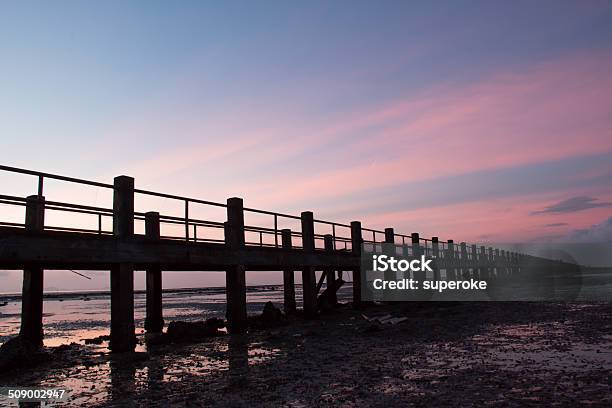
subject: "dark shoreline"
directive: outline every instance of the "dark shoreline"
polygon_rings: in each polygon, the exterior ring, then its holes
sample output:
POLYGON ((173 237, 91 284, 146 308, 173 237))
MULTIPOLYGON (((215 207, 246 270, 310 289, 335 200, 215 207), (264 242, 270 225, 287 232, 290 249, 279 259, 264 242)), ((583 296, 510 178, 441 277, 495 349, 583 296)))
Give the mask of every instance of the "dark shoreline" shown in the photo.
POLYGON ((611 406, 612 395, 612 303, 470 303, 420 303, 373 306, 358 312, 347 306, 312 321, 296 319, 288 326, 254 332, 244 336, 225 335, 194 344, 161 346, 133 355, 91 354, 86 347, 65 347, 58 360, 34 370, 24 370, 0 380, 0 384, 61 386, 70 383, 74 399, 68 406, 240 406, 256 407, 279 406, 481 406, 492 405, 515 406, 611 406), (394 325, 369 323, 363 316, 389 315, 409 317, 407 321, 394 325))

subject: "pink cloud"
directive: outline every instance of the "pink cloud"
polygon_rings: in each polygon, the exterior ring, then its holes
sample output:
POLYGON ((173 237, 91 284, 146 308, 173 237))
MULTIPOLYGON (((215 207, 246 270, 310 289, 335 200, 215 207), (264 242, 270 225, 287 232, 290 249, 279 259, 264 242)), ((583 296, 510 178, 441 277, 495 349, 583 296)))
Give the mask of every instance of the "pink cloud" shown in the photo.
POLYGON ((339 153, 339 157, 363 157, 362 161, 319 172, 299 178, 278 176, 273 180, 276 186, 283 186, 259 202, 265 204, 288 205, 306 199, 312 190, 320 197, 339 197, 374 185, 382 186, 501 167, 508 167, 612 150, 612 122, 609 118, 612 98, 612 56, 608 54, 580 54, 537 65, 516 73, 499 73, 474 84, 442 87, 370 113, 356 117, 353 122, 344 122, 321 132, 322 139, 315 134, 309 143, 316 143, 333 137, 348 138, 345 132, 388 121, 392 123, 387 130, 372 132, 371 136, 346 145, 339 153), (389 153, 392 158, 382 161, 373 158, 372 152, 377 150, 389 153))

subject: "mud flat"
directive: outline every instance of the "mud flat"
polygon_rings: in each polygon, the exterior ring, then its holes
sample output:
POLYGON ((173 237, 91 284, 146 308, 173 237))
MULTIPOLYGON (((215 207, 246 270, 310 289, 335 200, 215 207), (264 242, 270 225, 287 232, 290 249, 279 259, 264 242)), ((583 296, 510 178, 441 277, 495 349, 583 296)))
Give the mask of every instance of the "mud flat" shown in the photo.
POLYGON ((223 335, 196 344, 162 345, 137 354, 112 356, 83 345, 63 346, 53 351, 57 357, 33 370, 21 370, 0 378, 0 385, 66 387, 72 392, 67 406, 343 406, 563 406, 612 406, 612 304, 508 303, 473 303, 411 303, 403 305, 377 305, 358 312, 345 307, 315 321, 294 320, 290 325, 237 337, 223 335), (388 316, 409 318, 396 324, 373 323, 373 317, 388 316))

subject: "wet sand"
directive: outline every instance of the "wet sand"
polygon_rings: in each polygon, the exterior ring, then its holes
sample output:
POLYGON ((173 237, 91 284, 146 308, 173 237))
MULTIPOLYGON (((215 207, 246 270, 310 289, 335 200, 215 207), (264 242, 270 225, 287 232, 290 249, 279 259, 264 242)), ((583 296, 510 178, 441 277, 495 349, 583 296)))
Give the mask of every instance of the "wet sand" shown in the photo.
POLYGON ((113 356, 79 345, 56 350, 58 358, 35 370, 24 370, 0 380, 0 385, 65 387, 71 390, 70 406, 396 406, 520 406, 531 405, 554 406, 612 406, 612 305, 602 304, 500 303, 414 304, 374 306, 358 313, 347 307, 314 321, 295 320, 291 325, 241 336, 221 336, 196 344, 151 347, 147 353, 113 356), (364 320, 362 313, 370 317, 390 313, 397 316, 408 316, 410 320, 394 325, 377 325, 364 320))

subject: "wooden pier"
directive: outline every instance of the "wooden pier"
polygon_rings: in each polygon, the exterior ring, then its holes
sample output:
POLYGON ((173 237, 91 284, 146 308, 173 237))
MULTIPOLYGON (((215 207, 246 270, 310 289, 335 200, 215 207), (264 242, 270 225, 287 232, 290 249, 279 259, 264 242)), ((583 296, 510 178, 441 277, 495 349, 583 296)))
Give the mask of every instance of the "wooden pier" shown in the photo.
POLYGON ((243 199, 235 197, 221 203, 137 189, 132 177, 118 176, 109 184, 0 165, 0 172, 27 175, 37 178, 38 192, 27 197, 0 195, 0 205, 25 207, 23 222, 5 222, 0 212, 0 269, 23 269, 22 314, 20 335, 35 344, 42 345, 43 282, 44 270, 61 269, 110 270, 111 306, 110 348, 113 352, 132 351, 135 345, 134 306, 134 270, 146 270, 146 312, 145 329, 149 332, 160 332, 164 326, 162 302, 162 271, 225 271, 228 329, 230 333, 245 333, 247 328, 245 271, 280 271, 283 277, 285 313, 294 313, 296 309, 294 274, 297 270, 302 272, 304 317, 311 318, 317 317, 317 296, 325 277, 328 286, 334 283, 336 272, 352 274, 353 307, 361 307, 361 292, 360 257, 362 244, 396 243, 410 249, 406 256, 418 257, 422 254, 436 258, 436 277, 444 269, 447 279, 473 276, 512 275, 528 264, 540 263, 545 266, 554 266, 556 262, 507 251, 462 243, 457 247, 451 239, 443 242, 436 237, 429 239, 421 238, 418 233, 402 235, 389 228, 383 231, 365 228, 357 221, 345 224, 315 219, 312 212, 307 211, 298 216, 243 207, 243 199), (110 190, 113 196, 112 208, 88 206, 77 203, 46 201, 44 195, 44 183, 46 179, 110 190), (48 225, 44 222, 47 211, 84 214, 97 220, 97 228, 80 228, 48 225), (180 202, 184 209, 183 217, 160 214, 154 207, 145 212, 135 211, 135 199, 138 195, 180 202), (226 210, 226 218, 221 222, 190 217, 190 211, 195 205, 226 210), (268 218, 270 225, 245 225, 246 214, 268 218), (184 235, 164 235, 160 232, 167 225, 184 227, 184 235), (279 226, 288 220, 300 226, 294 230, 279 226), (222 230, 222 238, 216 238, 201 231, 222 230), (135 234, 135 222, 144 223, 144 234, 135 234), (112 218, 112 231, 104 230, 103 219, 112 218), (323 272, 318 283, 315 271, 323 272))

